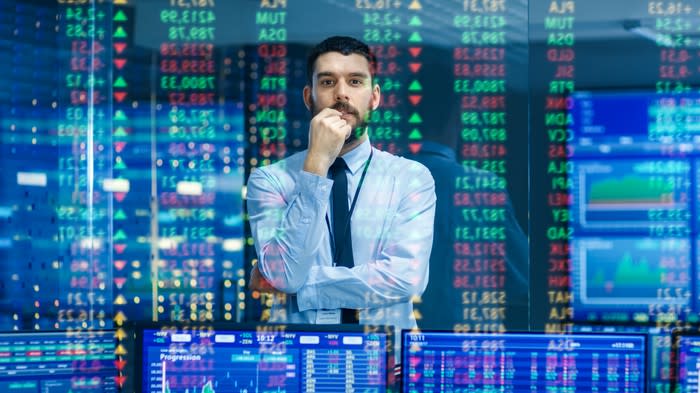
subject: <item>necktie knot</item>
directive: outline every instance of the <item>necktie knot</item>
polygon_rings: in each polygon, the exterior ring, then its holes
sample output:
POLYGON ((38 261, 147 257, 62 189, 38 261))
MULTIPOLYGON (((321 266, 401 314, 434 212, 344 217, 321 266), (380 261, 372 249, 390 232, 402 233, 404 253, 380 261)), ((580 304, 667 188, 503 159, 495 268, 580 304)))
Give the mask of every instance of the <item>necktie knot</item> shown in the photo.
POLYGON ((330 168, 331 173, 335 176, 336 174, 340 173, 344 173, 344 170, 348 168, 346 163, 344 159, 340 157, 338 157, 333 163, 330 168))

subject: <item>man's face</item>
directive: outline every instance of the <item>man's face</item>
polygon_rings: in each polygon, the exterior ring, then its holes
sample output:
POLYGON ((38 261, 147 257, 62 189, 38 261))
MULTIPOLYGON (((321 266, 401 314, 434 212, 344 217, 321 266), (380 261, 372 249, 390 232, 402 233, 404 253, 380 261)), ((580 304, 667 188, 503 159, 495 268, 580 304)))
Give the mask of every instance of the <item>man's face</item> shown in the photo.
POLYGON ((323 109, 329 107, 340 111, 344 119, 353 127, 354 131, 345 143, 350 143, 358 138, 365 130, 370 112, 378 107, 380 95, 379 86, 372 86, 369 63, 366 58, 358 54, 344 55, 338 52, 329 52, 319 56, 316 61, 312 78, 313 87, 304 87, 304 98, 306 106, 311 110, 313 117, 323 109))

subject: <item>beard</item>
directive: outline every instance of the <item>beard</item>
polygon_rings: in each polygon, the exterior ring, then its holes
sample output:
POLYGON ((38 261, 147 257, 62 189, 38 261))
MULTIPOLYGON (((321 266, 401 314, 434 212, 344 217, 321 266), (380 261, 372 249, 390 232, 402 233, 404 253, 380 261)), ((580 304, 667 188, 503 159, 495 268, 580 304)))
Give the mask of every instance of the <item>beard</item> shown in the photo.
MULTIPOLYGON (((355 118, 355 125, 349 137, 345 140, 344 145, 348 145, 358 140, 366 132, 368 124, 367 118, 368 118, 372 108, 368 108, 367 116, 361 116, 358 110, 354 107, 346 102, 339 101, 330 106, 330 108, 348 114, 355 118)), ((315 101, 311 97, 311 103, 312 117, 317 115, 323 108, 317 107, 315 101)))

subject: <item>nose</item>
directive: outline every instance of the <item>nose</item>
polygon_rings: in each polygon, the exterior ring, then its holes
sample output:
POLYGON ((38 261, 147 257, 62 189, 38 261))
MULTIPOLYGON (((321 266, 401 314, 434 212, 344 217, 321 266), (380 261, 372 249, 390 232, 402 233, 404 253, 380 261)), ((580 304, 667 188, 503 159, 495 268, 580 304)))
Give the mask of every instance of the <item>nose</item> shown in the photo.
POLYGON ((336 84, 335 97, 336 101, 339 101, 344 102, 349 101, 348 91, 348 87, 344 81, 340 81, 336 84))

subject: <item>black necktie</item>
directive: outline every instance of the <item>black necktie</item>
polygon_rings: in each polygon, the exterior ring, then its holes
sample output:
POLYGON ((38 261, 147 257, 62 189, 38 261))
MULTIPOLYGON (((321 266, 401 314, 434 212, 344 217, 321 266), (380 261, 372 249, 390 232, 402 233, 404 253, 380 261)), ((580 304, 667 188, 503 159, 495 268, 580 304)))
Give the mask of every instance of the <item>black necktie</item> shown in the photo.
MULTIPOLYGON (((344 266, 350 268, 354 267, 354 261, 352 251, 352 246, 351 231, 349 223, 348 190, 347 177, 345 171, 347 167, 344 159, 338 157, 329 169, 334 182, 332 189, 332 200, 334 252, 334 259, 337 266, 344 266)), ((341 309, 341 319, 342 323, 358 323, 357 310, 351 309, 341 309)))
POLYGON ((354 264, 352 252, 352 245, 350 225, 348 225, 348 215, 349 211, 348 202, 348 190, 347 177, 345 171, 347 167, 345 161, 341 158, 337 158, 330 168, 333 181, 332 193, 333 235, 335 245, 334 258, 337 265, 352 268, 354 264))

